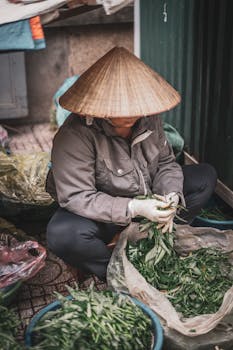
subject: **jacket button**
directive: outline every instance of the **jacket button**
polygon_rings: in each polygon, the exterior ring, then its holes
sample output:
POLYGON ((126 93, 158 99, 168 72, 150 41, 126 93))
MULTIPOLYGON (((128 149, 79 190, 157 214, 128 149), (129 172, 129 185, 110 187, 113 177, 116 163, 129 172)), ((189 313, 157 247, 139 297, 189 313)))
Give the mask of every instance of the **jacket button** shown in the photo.
POLYGON ((117 172, 120 176, 121 175, 123 174, 123 170, 122 169, 118 169, 117 172))

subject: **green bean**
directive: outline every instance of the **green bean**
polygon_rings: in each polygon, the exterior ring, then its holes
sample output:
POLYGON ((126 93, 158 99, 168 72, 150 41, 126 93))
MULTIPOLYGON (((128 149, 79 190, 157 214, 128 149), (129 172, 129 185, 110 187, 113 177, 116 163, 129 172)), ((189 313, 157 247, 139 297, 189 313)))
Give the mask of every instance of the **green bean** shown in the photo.
POLYGON ((204 218, 218 221, 233 220, 233 214, 228 213, 224 208, 220 207, 212 207, 214 208, 209 208, 203 209, 201 210, 200 217, 202 217, 204 218))
POLYGON ((149 350, 151 346, 151 320, 139 307, 134 304, 128 296, 116 295, 109 291, 99 292, 95 292, 92 287, 86 291, 82 291, 67 287, 71 295, 74 299, 69 301, 58 293, 56 293, 58 299, 61 303, 61 307, 55 312, 49 312, 45 319, 40 320, 35 330, 37 335, 35 339, 36 345, 32 348, 35 350, 57 350, 58 347, 63 350, 73 349, 86 350, 99 349, 97 350, 115 349, 120 350, 124 348, 124 350, 149 350))
POLYGON ((17 333, 17 329, 20 323, 20 322, 16 315, 13 311, 2 305, 0 305, 0 349, 9 350, 21 350, 24 348, 17 342, 16 337, 17 333))

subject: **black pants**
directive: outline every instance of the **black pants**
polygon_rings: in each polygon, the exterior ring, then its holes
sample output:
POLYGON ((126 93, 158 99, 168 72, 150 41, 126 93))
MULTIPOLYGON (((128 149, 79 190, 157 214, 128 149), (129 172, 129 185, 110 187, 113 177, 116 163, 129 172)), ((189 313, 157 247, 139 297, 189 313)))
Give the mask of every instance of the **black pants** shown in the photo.
MULTIPOLYGON (((105 280, 107 267, 111 254, 110 250, 105 246, 111 241, 115 234, 122 231, 124 227, 113 224, 109 224, 98 222, 79 216, 61 208, 59 208, 50 221, 47 228, 47 238, 48 246, 57 256, 61 258, 67 263, 84 271, 92 273, 99 277, 100 279, 105 280)), ((187 165, 183 167, 184 179, 184 186, 183 191, 188 212, 183 211, 182 215, 189 223, 198 214, 200 210, 206 203, 212 194, 215 188, 217 176, 214 168, 207 164, 200 164, 196 165, 187 165)))

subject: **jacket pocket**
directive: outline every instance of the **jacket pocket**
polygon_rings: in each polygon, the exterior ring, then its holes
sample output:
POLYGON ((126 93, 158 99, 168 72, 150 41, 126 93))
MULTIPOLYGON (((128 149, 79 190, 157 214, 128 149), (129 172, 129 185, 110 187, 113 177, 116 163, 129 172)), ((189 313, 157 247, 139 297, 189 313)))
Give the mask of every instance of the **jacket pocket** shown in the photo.
POLYGON ((137 192, 139 188, 139 180, 136 172, 130 159, 120 158, 122 159, 117 159, 113 161, 110 159, 103 159, 101 166, 103 167, 98 167, 96 174, 96 185, 98 189, 113 196, 121 196, 125 197, 130 196, 134 196, 137 192))
POLYGON ((104 159, 106 166, 114 175, 118 177, 122 177, 132 172, 134 169, 133 165, 129 161, 129 159, 118 159, 116 163, 109 159, 104 159))

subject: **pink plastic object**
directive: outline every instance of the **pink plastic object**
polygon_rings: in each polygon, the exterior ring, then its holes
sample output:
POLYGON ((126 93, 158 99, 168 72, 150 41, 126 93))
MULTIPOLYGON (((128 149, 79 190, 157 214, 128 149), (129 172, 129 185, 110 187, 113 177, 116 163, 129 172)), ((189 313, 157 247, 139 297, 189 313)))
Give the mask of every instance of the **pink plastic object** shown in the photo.
POLYGON ((20 280, 26 280, 34 276, 40 269, 44 267, 45 263, 46 253, 46 249, 40 245, 35 241, 17 242, 19 241, 14 240, 12 245, 10 246, 0 244, 0 288, 3 288, 20 280))

